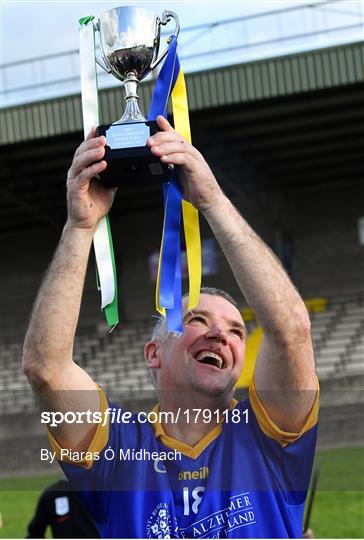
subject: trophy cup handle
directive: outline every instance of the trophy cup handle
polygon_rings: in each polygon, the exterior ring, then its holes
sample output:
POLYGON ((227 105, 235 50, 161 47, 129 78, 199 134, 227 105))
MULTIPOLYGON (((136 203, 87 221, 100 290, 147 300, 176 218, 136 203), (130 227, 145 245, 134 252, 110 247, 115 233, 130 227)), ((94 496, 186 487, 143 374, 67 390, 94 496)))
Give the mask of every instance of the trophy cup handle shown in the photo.
MULTIPOLYGON (((174 19, 175 23, 175 29, 173 35, 177 38, 179 34, 180 28, 179 20, 177 15, 175 12, 167 10, 163 11, 161 19, 159 20, 159 24, 161 25, 165 25, 172 19, 174 19)), ((169 48, 168 44, 167 46, 161 55, 155 62, 151 64, 150 69, 152 70, 159 65, 160 62, 164 59, 168 52, 169 48)), ((167 42, 169 45, 170 41, 170 37, 167 42)))
POLYGON ((99 58, 95 57, 95 60, 98 65, 105 71, 110 74, 111 73, 111 69, 105 66, 104 64, 99 58))
MULTIPOLYGON (((98 65, 105 71, 110 74, 112 71, 110 67, 109 68, 104 54, 104 53, 101 42, 101 39, 100 42, 100 48, 103 58, 104 61, 102 61, 95 55, 95 60, 98 65)), ((93 22, 94 30, 95 32, 98 31, 100 35, 100 26, 98 21, 95 22, 93 22)))

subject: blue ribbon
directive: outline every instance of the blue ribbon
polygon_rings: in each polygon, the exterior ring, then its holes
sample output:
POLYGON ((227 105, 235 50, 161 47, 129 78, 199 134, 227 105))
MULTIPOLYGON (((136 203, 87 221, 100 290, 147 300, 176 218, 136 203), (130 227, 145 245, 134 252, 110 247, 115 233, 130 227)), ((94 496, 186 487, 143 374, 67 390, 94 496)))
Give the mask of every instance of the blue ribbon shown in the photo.
POLYGON ((177 40, 175 36, 171 36, 171 41, 167 55, 159 74, 156 82, 148 114, 148 120, 156 120, 158 115, 163 115, 166 119, 167 115, 167 107, 169 98, 177 79, 180 67, 177 55, 177 40))
MULTIPOLYGON (((182 334, 183 329, 182 318, 182 283, 181 260, 181 252, 179 248, 177 251, 177 256, 175 270, 174 289, 173 287, 174 299, 175 303, 173 309, 166 309, 167 327, 168 331, 173 332, 178 334, 182 334)), ((180 241, 180 237, 178 234, 178 246, 180 241)))
MULTIPOLYGON (((165 212, 163 241, 161 257, 159 301, 160 306, 166 308, 167 328, 168 332, 182 333, 182 276, 181 267, 180 234, 182 203, 182 190, 173 173, 171 173, 170 181, 163 184, 163 188, 165 212)), ((167 57, 157 79, 148 115, 148 120, 155 120, 159 114, 167 117, 167 108, 168 100, 178 77, 180 66, 177 54, 177 37, 172 36, 167 57)))
POLYGON ((166 308, 171 309, 175 307, 174 286, 176 263, 177 265, 177 255, 180 250, 180 228, 181 216, 182 194, 180 186, 174 180, 173 176, 171 176, 171 182, 166 185, 164 235, 160 283, 160 305, 166 308))

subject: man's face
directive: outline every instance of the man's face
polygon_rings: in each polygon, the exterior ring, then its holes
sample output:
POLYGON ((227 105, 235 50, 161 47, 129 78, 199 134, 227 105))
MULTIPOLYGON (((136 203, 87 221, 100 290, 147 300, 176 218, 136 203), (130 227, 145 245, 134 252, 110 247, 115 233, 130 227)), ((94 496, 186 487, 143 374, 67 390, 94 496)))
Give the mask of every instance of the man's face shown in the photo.
POLYGON ((198 306, 193 311, 187 311, 188 298, 183 298, 183 333, 181 337, 177 338, 170 335, 166 341, 159 346, 158 353, 161 367, 158 371, 158 385, 160 389, 187 392, 191 389, 209 396, 218 396, 231 391, 240 375, 243 365, 245 350, 245 328, 239 311, 228 301, 221 297, 201 293, 198 306))

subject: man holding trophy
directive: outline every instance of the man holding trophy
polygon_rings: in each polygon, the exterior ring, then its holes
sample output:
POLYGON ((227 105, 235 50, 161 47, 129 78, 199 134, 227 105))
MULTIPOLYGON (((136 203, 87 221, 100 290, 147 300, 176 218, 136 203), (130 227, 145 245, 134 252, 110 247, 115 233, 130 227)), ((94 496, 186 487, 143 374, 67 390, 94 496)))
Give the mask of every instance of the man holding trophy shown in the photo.
POLYGON ((172 165, 178 170, 178 182, 184 197, 204 215, 224 253, 240 288, 263 328, 264 336, 247 400, 239 403, 232 397, 244 363, 246 331, 240 313, 231 297, 219 289, 202 289, 197 308, 189 309, 187 296, 182 300, 183 331, 181 337, 169 331, 165 319, 158 321, 151 340, 145 345, 145 358, 154 382, 159 402, 154 410, 156 421, 147 420, 139 415, 119 416, 120 408, 109 402, 104 392, 86 372, 72 361, 73 346, 90 248, 98 224, 109 212, 117 190, 99 181, 109 166, 107 135, 96 136, 95 127, 76 151, 67 179, 68 216, 60 242, 36 300, 24 346, 23 367, 44 411, 84 413, 87 421, 75 423, 61 422, 49 428, 51 444, 63 470, 76 489, 82 491, 83 502, 98 526, 101 537, 212 538, 302 537, 303 511, 314 455, 318 409, 318 395, 308 313, 302 300, 276 257, 251 228, 223 192, 200 152, 162 116, 157 116, 155 130, 147 136, 143 150, 151 163, 159 163, 161 172, 172 165), (141 450, 144 459, 132 459, 141 450), (93 423, 96 413, 101 420, 93 423))

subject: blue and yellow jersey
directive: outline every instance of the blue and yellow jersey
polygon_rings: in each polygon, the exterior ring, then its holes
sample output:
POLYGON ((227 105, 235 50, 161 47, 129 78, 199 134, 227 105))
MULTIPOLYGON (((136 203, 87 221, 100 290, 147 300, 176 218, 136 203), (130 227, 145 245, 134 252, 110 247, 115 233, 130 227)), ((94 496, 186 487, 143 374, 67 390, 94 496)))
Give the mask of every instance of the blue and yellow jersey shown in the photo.
MULTIPOLYGON (((166 435, 161 424, 138 421, 137 415, 133 415, 129 423, 110 422, 104 426, 99 425, 86 458, 79 461, 63 460, 60 465, 68 478, 82 494, 83 502, 97 524, 101 537, 158 538, 301 538, 304 505, 312 468, 316 438, 318 410, 318 396, 304 427, 300 433, 284 433, 268 417, 252 383, 248 400, 232 403, 229 413, 204 437, 193 448, 166 435)), ((107 401, 105 394, 100 390, 101 409, 117 407, 107 401)), ((50 435, 52 445, 60 460, 62 450, 50 435)))

